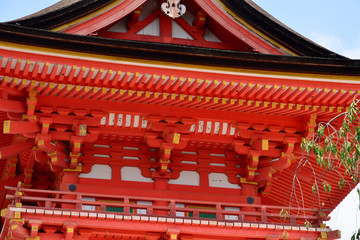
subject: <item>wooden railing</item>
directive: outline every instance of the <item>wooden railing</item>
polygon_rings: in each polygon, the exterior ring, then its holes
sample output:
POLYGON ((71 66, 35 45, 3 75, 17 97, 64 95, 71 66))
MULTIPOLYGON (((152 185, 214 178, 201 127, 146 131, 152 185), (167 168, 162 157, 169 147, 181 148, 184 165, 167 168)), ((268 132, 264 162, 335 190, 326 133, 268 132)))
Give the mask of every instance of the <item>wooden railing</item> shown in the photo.
POLYGON ((328 220, 324 213, 325 210, 320 211, 314 208, 292 208, 281 206, 275 206, 248 204, 227 203, 173 199, 145 197, 110 195, 61 191, 41 190, 11 187, 5 186, 9 193, 7 197, 11 202, 11 206, 16 206, 16 203, 22 203, 22 207, 50 210, 66 210, 105 213, 116 213, 126 215, 142 215, 159 217, 163 216, 177 218, 207 220, 213 219, 218 221, 233 222, 249 222, 270 224, 272 223, 296 226, 304 226, 304 221, 309 221, 314 227, 318 226, 323 221, 328 220), (282 209, 284 214, 280 214, 282 209))

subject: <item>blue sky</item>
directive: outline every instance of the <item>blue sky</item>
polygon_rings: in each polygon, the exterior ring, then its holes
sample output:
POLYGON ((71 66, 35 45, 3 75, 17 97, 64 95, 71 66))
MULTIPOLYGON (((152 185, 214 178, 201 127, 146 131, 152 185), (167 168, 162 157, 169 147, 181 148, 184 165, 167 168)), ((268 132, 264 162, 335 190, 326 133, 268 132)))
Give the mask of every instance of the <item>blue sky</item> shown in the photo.
MULTIPOLYGON (((360 0, 261 0, 253 0, 260 6, 286 25, 308 38, 319 44, 347 57, 360 59, 360 0)), ((328 224, 334 229, 338 229, 342 230, 343 235, 342 239, 350 239, 351 232, 356 229, 356 225, 359 226, 358 220, 359 220, 358 200, 355 194, 348 196, 338 209, 335 209, 332 214, 332 221, 328 224)), ((0 0, 0 22, 12 20, 32 13, 42 9, 58 1, 56 0, 0 0)))
POLYGON ((351 58, 360 59, 360 0, 253 0, 260 6, 286 25, 308 38, 325 47, 351 58))

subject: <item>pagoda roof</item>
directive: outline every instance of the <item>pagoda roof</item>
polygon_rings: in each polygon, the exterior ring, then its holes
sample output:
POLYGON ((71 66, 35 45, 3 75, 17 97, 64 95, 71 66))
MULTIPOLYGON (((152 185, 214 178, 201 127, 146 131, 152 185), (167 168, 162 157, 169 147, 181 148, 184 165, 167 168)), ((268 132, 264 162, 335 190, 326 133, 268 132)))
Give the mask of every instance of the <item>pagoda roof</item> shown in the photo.
POLYGON ((59 49, 96 54, 112 56, 137 58, 193 64, 211 65, 219 67, 224 67, 273 71, 279 71, 311 74, 311 73, 331 75, 358 76, 360 73, 360 60, 353 60, 345 58, 330 58, 320 57, 271 55, 219 49, 214 49, 192 46, 177 45, 161 43, 145 42, 132 40, 108 39, 89 36, 77 35, 19 26, 10 24, 0 23, 0 40, 8 42, 59 49))
MULTIPOLYGON (((215 3, 217 7, 235 19, 239 19, 245 21, 247 26, 251 27, 265 35, 272 40, 292 51, 293 55, 331 58, 346 58, 325 48, 315 43, 289 28, 265 11, 251 0, 220 0, 215 3)), ((53 30, 60 26, 65 25, 75 20, 107 7, 113 3, 118 4, 116 0, 63 0, 45 9, 26 17, 8 22, 8 23, 30 28, 53 30)))
MULTIPOLYGON (((92 13, 116 1, 112 0, 64 0, 31 16, 6 23, 0 23, 0 48, 2 52, 0 58, 3 62, 0 69, 5 73, 4 77, 17 78, 16 71, 23 73, 28 69, 29 81, 45 81, 43 76, 61 77, 61 72, 74 81, 57 83, 57 89, 66 93, 68 85, 80 100, 78 88, 85 89, 81 77, 87 72, 89 81, 93 79, 92 74, 99 76, 98 82, 93 89, 101 89, 112 95, 112 89, 101 81, 115 73, 125 85, 116 91, 140 92, 142 98, 141 88, 127 86, 127 76, 151 76, 162 75, 169 79, 179 82, 188 79, 194 92, 192 97, 196 95, 200 96, 199 101, 209 98, 212 102, 205 102, 204 107, 194 107, 192 113, 196 111, 199 115, 217 110, 219 117, 239 117, 235 113, 241 114, 246 113, 288 117, 299 122, 302 117, 317 114, 325 120, 343 111, 360 91, 359 83, 360 77, 360 60, 351 60, 323 48, 305 38, 288 28, 272 17, 250 0, 222 0, 222 9, 232 16, 237 16, 272 39, 291 50, 295 54, 282 55, 268 54, 176 44, 124 39, 112 39, 89 35, 73 34, 54 29, 75 19, 92 13), (243 96, 237 96, 231 99, 226 96, 226 91, 238 92, 237 88, 243 90, 243 96), (208 93, 199 87, 198 80, 210 84, 208 93), (229 102, 235 99, 240 104, 232 107, 229 102), (219 106, 222 97, 229 106, 219 106), (275 91, 278 100, 269 99, 275 91), (216 86, 220 91, 216 94, 212 93, 216 86), (221 84, 227 84, 228 88, 222 88, 221 84), (30 69, 30 65, 39 67, 30 69), (76 77, 82 85, 76 83, 76 77), (330 98, 334 103, 329 102, 330 98)), ((282 201, 283 183, 292 181, 292 171, 282 175, 272 184, 275 195, 267 197, 273 201, 282 201)), ((177 107, 182 108, 182 103, 176 106, 168 96, 178 96, 185 95, 178 89, 170 89, 166 94, 166 103, 153 104, 168 109, 177 107)), ((331 208, 336 207, 348 189, 343 194, 332 193, 333 198, 323 199, 331 208)), ((11 138, 5 134, 0 134, 0 140, 4 146, 11 144, 11 138)), ((149 89, 155 93, 150 96, 152 101, 161 100, 150 85, 149 89)), ((56 96, 56 91, 44 94, 43 98, 56 96)), ((6 114, 0 114, 0 123, 9 118, 6 114)), ((306 197, 307 205, 311 205, 313 195, 306 197)), ((148 105, 138 103, 136 107, 141 107, 145 111, 148 105)), ((154 86, 161 89, 162 82, 158 81, 154 86)), ((0 161, 0 170, 5 167, 5 161, 0 161)), ((121 105, 134 104, 131 99, 121 105)), ((301 156, 301 151, 297 150, 296 157, 301 156)), ((318 167, 315 172, 321 173, 322 169, 318 167)), ((336 185, 336 180, 330 180, 332 184, 336 185)), ((95 100, 89 95, 89 101, 95 100)), ((199 104, 194 100, 191 104, 199 104)))

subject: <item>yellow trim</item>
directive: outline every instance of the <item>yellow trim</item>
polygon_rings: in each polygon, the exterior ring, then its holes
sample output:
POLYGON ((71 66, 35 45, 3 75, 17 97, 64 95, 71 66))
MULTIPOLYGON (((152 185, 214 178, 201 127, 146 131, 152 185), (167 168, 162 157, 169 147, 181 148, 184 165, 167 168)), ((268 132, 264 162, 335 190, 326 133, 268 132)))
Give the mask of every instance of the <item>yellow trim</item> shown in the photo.
MULTIPOLYGON (((343 76, 337 75, 315 74, 308 73, 288 72, 269 71, 263 70, 257 70, 237 68, 223 67, 219 67, 200 65, 179 63, 171 63, 171 68, 176 70, 176 68, 189 68, 185 70, 194 71, 194 74, 200 70, 208 71, 210 73, 214 71, 229 72, 235 74, 239 73, 244 74, 255 74, 260 77, 260 75, 271 75, 275 78, 280 77, 293 77, 298 79, 305 78, 310 78, 310 80, 316 81, 317 79, 340 80, 349 80, 360 81, 360 76, 343 76)), ((100 61, 106 59, 106 62, 123 61, 129 62, 129 64, 142 64, 159 65, 154 67, 165 67, 169 66, 169 62, 146 60, 131 58, 118 57, 95 54, 86 53, 71 51, 63 50, 51 49, 51 52, 55 54, 67 55, 69 56, 60 56, 52 55, 58 57, 71 57, 77 60, 80 60, 79 57, 88 58, 92 59, 84 59, 87 61, 100 61)), ((49 48, 31 46, 0 41, 0 46, 3 46, 13 48, 17 48, 17 50, 27 50, 33 53, 39 51, 39 54, 49 54, 49 48)), ((126 65, 128 63, 117 63, 122 65, 126 65)), ((263 76, 268 77, 270 76, 263 76)), ((86 86, 85 89, 86 92, 86 86)))
POLYGON ((247 178, 240 178, 240 183, 247 184, 258 185, 258 183, 256 182, 249 182, 245 179, 247 178))
MULTIPOLYGON (((87 132, 87 125, 85 124, 80 124, 79 127, 80 125, 79 135, 82 136, 86 136, 87 132)), ((77 148, 77 144, 81 144, 79 143, 75 143, 75 147, 77 148)))
POLYGON ((10 223, 17 222, 22 222, 20 223, 24 224, 24 218, 20 219, 11 219, 9 223, 12 224, 10 223))
POLYGON ((64 171, 73 172, 82 172, 82 166, 76 166, 76 168, 74 169, 64 169, 64 171))
POLYGON ((29 238, 31 237, 25 239, 28 240, 40 240, 40 236, 38 236, 34 238, 29 238))
POLYGON ((10 133, 10 122, 11 124, 10 120, 6 120, 5 122, 4 120, 3 127, 3 132, 4 134, 9 133, 10 133))
POLYGON ((262 150, 266 150, 264 151, 269 150, 269 141, 266 139, 262 139, 262 150))
POLYGON ((8 209, 2 209, 1 212, 1 217, 5 217, 6 213, 6 210, 8 209))
MULTIPOLYGON (((81 143, 79 142, 77 142, 74 144, 75 148, 80 148, 81 147, 81 143)), ((81 126, 81 125, 80 124, 80 126, 81 126)))
POLYGON ((37 116, 38 115, 31 116, 33 117, 28 116, 25 114, 23 114, 22 118, 23 120, 30 119, 34 119, 36 122, 37 116))
POLYGON ((223 4, 220 0, 216 0, 224 9, 224 10, 228 13, 233 17, 237 19, 240 23, 244 25, 252 31, 255 32, 255 33, 268 41, 281 49, 289 53, 294 56, 299 56, 299 55, 287 48, 271 38, 264 34, 260 31, 256 29, 249 24, 244 20, 238 16, 232 11, 223 4))
POLYGON ((180 142, 180 138, 181 134, 177 133, 174 133, 173 142, 175 144, 179 144, 180 142))
POLYGON ((97 15, 101 15, 99 14, 114 7, 119 3, 123 2, 125 0, 116 0, 116 1, 96 11, 85 16, 72 21, 68 23, 62 25, 55 28, 51 29, 51 31, 59 31, 64 30, 64 29, 79 23, 86 20, 87 19, 94 17, 97 15))
POLYGON ((14 213, 14 218, 18 219, 21 218, 21 212, 17 211, 14 213))
POLYGON ((79 157, 80 155, 80 153, 76 154, 73 154, 71 151, 70 153, 70 157, 79 157))

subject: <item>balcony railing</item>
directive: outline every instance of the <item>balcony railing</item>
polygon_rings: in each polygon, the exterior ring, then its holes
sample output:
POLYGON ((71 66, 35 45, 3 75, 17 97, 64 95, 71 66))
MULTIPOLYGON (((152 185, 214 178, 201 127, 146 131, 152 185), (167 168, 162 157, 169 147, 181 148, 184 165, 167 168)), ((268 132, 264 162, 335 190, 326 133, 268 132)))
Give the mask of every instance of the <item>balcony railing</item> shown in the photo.
POLYGON ((295 226, 304 226, 304 222, 309 221, 313 227, 318 227, 323 220, 329 220, 323 210, 312 208, 292 208, 281 206, 275 206, 248 204, 228 203, 174 199, 145 197, 110 195, 61 191, 42 190, 30 189, 18 187, 5 187, 8 191, 7 199, 11 201, 10 206, 16 206, 20 202, 23 208, 31 208, 48 210, 75 211, 103 213, 115 213, 125 215, 135 215, 152 217, 159 217, 163 216, 175 218, 206 220, 214 220, 228 222, 244 222, 264 224, 279 224, 295 226), (279 214, 283 208, 282 212, 287 214, 279 214))

